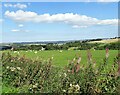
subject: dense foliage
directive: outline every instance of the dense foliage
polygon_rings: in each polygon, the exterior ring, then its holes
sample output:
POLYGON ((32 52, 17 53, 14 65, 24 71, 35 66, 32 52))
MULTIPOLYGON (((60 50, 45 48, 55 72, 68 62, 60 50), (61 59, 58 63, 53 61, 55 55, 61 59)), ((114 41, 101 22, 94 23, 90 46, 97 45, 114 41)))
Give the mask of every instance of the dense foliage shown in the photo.
POLYGON ((42 50, 44 47, 44 50, 67 50, 71 49, 76 50, 84 50, 91 49, 102 50, 106 50, 104 49, 108 48, 112 50, 119 50, 120 46, 120 42, 116 42, 107 44, 108 43, 104 44, 106 43, 90 43, 86 42, 82 41, 84 42, 76 41, 74 42, 70 42, 63 44, 57 44, 49 43, 44 45, 38 44, 40 45, 24 45, 20 44, 22 45, 14 44, 13 43, 14 50, 42 50))
POLYGON ((2 62, 2 68, 3 72, 2 76, 3 82, 3 86, 10 86, 16 89, 10 89, 16 91, 10 91, 13 93, 87 93, 91 94, 98 93, 119 93, 120 91, 120 55, 116 56, 114 60, 114 62, 111 67, 108 68, 109 62, 108 64, 109 56, 109 51, 110 50, 106 49, 106 58, 104 58, 103 62, 99 65, 96 63, 92 61, 92 55, 89 49, 87 52, 88 60, 86 61, 88 65, 84 66, 85 65, 81 65, 81 56, 78 56, 69 62, 68 67, 67 65, 64 69, 62 68, 56 67, 52 65, 52 58, 47 59, 49 60, 44 60, 42 59, 38 61, 37 59, 35 60, 27 59, 24 54, 23 57, 17 56, 13 56, 9 53, 3 53, 1 58, 2 62))

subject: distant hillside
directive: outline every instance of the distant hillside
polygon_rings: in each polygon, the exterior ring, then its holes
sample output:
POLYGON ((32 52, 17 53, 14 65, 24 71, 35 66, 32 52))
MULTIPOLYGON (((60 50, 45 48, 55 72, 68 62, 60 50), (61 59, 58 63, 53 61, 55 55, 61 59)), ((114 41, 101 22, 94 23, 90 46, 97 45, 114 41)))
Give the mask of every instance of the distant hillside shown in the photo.
POLYGON ((98 41, 91 41, 87 43, 107 43, 105 44, 110 43, 118 42, 120 39, 120 38, 117 38, 113 39, 105 39, 98 41))

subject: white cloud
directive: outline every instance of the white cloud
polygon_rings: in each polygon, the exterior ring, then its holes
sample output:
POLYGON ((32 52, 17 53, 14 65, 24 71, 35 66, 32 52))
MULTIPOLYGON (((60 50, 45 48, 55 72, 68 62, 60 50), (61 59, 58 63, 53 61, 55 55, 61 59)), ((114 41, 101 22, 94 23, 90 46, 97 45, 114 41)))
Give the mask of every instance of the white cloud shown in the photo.
POLYGON ((18 22, 36 22, 38 23, 43 22, 47 23, 60 22, 72 25, 73 29, 74 28, 80 27, 78 28, 91 26, 98 25, 118 25, 118 20, 116 19, 110 19, 102 20, 95 18, 84 15, 75 14, 71 13, 59 14, 52 14, 54 15, 46 14, 42 14, 40 15, 34 12, 28 11, 19 10, 15 12, 13 10, 12 12, 8 11, 5 12, 5 16, 9 18, 18 22))
POLYGON ((19 24, 18 27, 23 27, 24 25, 23 24, 19 24))
POLYGON ((20 32, 20 30, 18 29, 14 29, 10 31, 14 32, 20 32))
POLYGON ((86 28, 88 26, 83 26, 73 25, 72 28, 86 28))
POLYGON ((10 30, 13 32, 31 32, 29 30, 25 30, 15 29, 10 30))
POLYGON ((3 5, 6 7, 10 7, 24 9, 22 8, 27 8, 27 5, 25 4, 20 4, 22 3, 13 4, 7 3, 3 5))

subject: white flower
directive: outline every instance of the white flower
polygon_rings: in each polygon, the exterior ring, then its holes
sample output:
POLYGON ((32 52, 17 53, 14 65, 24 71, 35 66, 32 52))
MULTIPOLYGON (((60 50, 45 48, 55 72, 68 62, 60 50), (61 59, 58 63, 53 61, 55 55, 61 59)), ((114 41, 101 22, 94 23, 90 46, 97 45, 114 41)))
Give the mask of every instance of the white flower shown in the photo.
POLYGON ((72 87, 72 84, 69 85, 72 87))
POLYGON ((62 50, 58 51, 61 53, 62 53, 62 50))
POLYGON ((8 69, 9 69, 9 66, 5 67, 8 69))
POLYGON ((21 54, 19 52, 16 53, 21 54))
POLYGON ((13 60, 10 61, 13 62, 13 60))
POLYGON ((65 74, 64 72, 65 78, 67 76, 66 72, 65 74))
POLYGON ((66 92, 66 90, 63 90, 63 92, 66 92))
POLYGON ((16 68, 12 67, 10 67, 11 71, 15 71, 16 68))
POLYGON ((81 89, 79 88, 81 87, 77 84, 75 87, 77 88, 77 90, 81 89))
POLYGON ((37 86, 35 85, 33 85, 33 88, 37 88, 37 86))
POLYGON ((75 61, 77 59, 75 58, 72 60, 75 61))
POLYGON ((19 67, 15 67, 19 70, 23 70, 19 67))
POLYGON ((37 52, 38 51, 33 52, 36 54, 37 52))
POLYGON ((38 83, 34 84, 37 86, 38 86, 38 83))
POLYGON ((77 63, 80 63, 81 61, 81 57, 79 57, 77 61, 77 63))
POLYGON ((54 57, 50 58, 53 59, 53 58, 54 57))
POLYGON ((14 53, 17 53, 17 51, 14 51, 14 53))

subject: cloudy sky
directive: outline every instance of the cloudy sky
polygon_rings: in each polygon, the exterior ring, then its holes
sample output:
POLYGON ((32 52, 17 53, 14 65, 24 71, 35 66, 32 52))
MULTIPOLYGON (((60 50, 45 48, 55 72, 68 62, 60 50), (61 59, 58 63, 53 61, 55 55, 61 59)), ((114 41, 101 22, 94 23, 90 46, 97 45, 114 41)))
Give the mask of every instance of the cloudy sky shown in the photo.
MULTIPOLYGON (((3 27, 2 28, 2 33, 3 37, 2 41, 5 42, 12 42, 31 41, 46 41, 67 40, 79 40, 84 39, 103 38, 107 38, 114 37, 118 36, 118 8, 118 3, 112 2, 107 3, 103 1, 105 0, 97 0, 102 2, 90 2, 87 0, 88 2, 73 2, 69 3, 61 2, 62 3, 48 2, 20 2, 6 2, 2 3, 2 18, 0 19, 0 23, 2 22, 3 27)), ((116 1, 118 0, 113 0, 116 1)))

